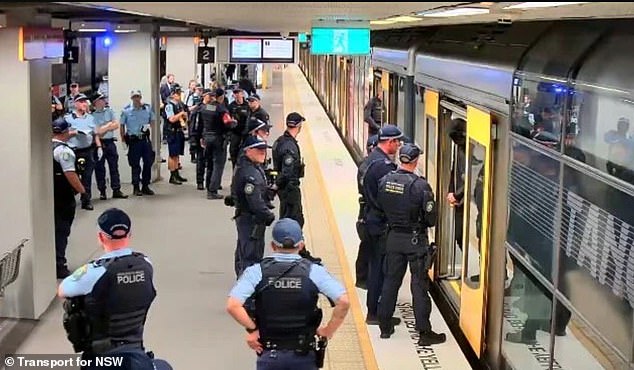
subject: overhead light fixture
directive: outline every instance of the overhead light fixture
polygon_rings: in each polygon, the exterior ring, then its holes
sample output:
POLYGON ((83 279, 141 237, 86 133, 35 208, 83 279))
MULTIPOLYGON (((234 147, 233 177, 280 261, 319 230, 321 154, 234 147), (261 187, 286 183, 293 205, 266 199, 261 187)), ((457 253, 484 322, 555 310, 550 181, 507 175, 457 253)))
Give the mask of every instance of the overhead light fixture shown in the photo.
POLYGON ((105 32, 108 31, 104 28, 82 28, 77 30, 79 32, 105 32))
POLYGON ((371 26, 372 25, 385 25, 397 23, 403 23, 421 21, 421 18, 417 17, 409 16, 393 16, 395 17, 386 18, 386 19, 370 21, 371 26))
POLYGON ((541 8, 554 7, 570 5, 582 4, 586 4, 589 2, 525 2, 522 3, 511 5, 504 8, 505 9, 528 9, 541 8))
POLYGON ((119 24, 114 27, 114 32, 117 33, 129 33, 136 32, 140 31, 140 26, 136 24, 119 24))
POLYGON ((369 22, 371 23, 369 24, 374 25, 387 25, 397 23, 393 21, 383 20, 374 20, 369 22))
POLYGON ((489 9, 482 8, 468 7, 460 7, 446 10, 438 11, 429 11, 417 13, 419 15, 425 17, 451 17, 462 16, 479 15, 491 13, 489 9))

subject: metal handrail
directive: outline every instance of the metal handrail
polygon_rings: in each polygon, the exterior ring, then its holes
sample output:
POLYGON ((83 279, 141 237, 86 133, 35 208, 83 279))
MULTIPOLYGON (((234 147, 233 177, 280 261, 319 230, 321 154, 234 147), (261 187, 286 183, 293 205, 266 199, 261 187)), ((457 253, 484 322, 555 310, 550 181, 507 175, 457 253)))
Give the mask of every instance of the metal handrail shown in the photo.
POLYGON ((18 276, 19 272, 21 257, 21 251, 25 244, 29 239, 24 238, 20 242, 12 251, 4 253, 0 259, 0 298, 4 296, 4 292, 5 288, 16 280, 18 276))

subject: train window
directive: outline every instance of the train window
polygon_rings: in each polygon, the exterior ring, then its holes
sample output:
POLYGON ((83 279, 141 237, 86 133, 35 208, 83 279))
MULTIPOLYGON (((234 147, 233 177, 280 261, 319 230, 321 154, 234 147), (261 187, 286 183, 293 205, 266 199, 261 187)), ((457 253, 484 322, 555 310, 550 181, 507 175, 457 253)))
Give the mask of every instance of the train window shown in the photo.
MULTIPOLYGON (((413 135, 415 143, 419 145, 419 147, 423 149, 423 155, 427 157, 427 151, 425 147, 425 123, 424 100, 424 88, 421 86, 415 86, 414 89, 415 94, 414 111, 415 116, 414 119, 415 124, 414 127, 414 135, 413 135)), ((421 165, 424 165, 425 161, 421 161, 421 165)))
POLYGON ((465 270, 466 274, 464 278, 465 283, 474 289, 479 288, 482 220, 484 189, 484 163, 486 156, 486 148, 482 145, 474 140, 470 140, 469 151, 467 154, 468 161, 466 166, 467 176, 470 180, 467 191, 471 192, 469 207, 465 207, 467 224, 467 239, 466 244, 468 247, 464 249, 467 267, 465 270))
POLYGON ((510 245, 526 255, 527 261, 531 265, 550 281, 556 228, 555 223, 559 192, 559 177, 560 167, 559 162, 525 145, 514 141, 512 151, 512 163, 510 171, 509 196, 509 216, 507 234, 507 240, 510 245))
POLYGON ((542 77, 535 80, 516 78, 516 83, 522 87, 518 90, 520 94, 513 107, 512 130, 517 133, 551 149, 559 151, 559 146, 561 139, 563 120, 566 104, 570 89, 566 86, 566 81, 553 78, 542 77))
POLYGON ((410 132, 410 128, 405 119, 405 107, 406 103, 405 98, 405 91, 401 88, 404 83, 405 78, 397 76, 394 77, 398 78, 399 84, 397 92, 396 111, 397 112, 396 119, 396 124, 406 135, 411 137, 412 133, 410 132))

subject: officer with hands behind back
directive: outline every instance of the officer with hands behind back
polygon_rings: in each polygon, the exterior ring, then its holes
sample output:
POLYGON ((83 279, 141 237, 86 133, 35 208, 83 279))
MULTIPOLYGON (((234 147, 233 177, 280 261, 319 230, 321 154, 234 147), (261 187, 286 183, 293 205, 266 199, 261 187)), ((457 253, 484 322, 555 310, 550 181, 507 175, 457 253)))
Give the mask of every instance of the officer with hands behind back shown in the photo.
POLYGON ((427 237, 427 228, 435 226, 437 217, 436 206, 432 190, 426 179, 415 174, 421 150, 415 144, 406 144, 400 148, 399 157, 401 164, 399 169, 388 174, 380 180, 377 201, 378 209, 384 212, 388 226, 386 245, 385 277, 378 310, 382 338, 388 338, 395 332, 391 317, 394 312, 398 293, 409 262, 416 329, 420 334, 419 345, 425 346, 445 342, 445 335, 432 332, 429 319, 431 312, 431 301, 428 292, 430 282, 427 272, 433 262, 434 254, 427 237))
POLYGON ((64 303, 64 328, 76 352, 82 352, 82 359, 91 360, 92 365, 81 369, 99 369, 95 365, 97 356, 123 356, 123 369, 134 370, 154 370, 153 354, 145 352, 143 340, 144 327, 148 311, 156 295, 156 291, 153 282, 153 266, 143 254, 133 251, 129 246, 131 227, 131 221, 128 215, 120 209, 110 208, 102 213, 98 219, 98 240, 106 253, 97 259, 79 268, 70 276, 63 280, 58 289, 58 295, 66 299, 64 303))
POLYGON ((325 268, 299 256, 299 251, 305 247, 300 225, 293 219, 281 219, 274 225, 272 248, 275 253, 261 262, 246 269, 230 293, 227 304, 227 312, 247 330, 247 344, 258 353, 257 370, 315 370, 322 366, 326 340, 331 338, 344 320, 349 308, 349 301, 344 287, 328 273, 325 268), (336 303, 332 316, 327 325, 321 326, 322 314, 317 305, 320 292, 336 303), (243 306, 248 298, 255 299, 255 311, 252 318, 243 306))

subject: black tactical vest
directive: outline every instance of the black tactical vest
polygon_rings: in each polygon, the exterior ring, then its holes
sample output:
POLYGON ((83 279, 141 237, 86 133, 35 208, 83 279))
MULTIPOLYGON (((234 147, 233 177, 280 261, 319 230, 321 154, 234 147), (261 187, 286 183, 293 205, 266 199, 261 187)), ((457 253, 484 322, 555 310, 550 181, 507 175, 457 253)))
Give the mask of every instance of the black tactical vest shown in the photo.
POLYGON ((411 191, 413 184, 421 178, 412 173, 391 172, 382 180, 377 199, 382 206, 387 219, 388 224, 391 229, 401 230, 407 232, 420 228, 422 226, 421 219, 421 194, 415 194, 411 191))
MULTIPOLYGON (((75 196, 76 192, 66 177, 60 163, 53 159, 54 181, 54 199, 55 203, 60 205, 67 204, 73 201, 75 196)), ((58 142, 53 142, 53 151, 60 146, 65 146, 70 148, 66 143, 58 142)))
MULTIPOLYGON (((178 114, 183 111, 185 110, 185 105, 181 102, 177 102, 173 100, 169 99, 168 104, 172 105, 174 115, 178 114)), ((171 131, 178 131, 182 130, 181 122, 179 121, 173 122, 169 122, 169 121, 165 115, 164 119, 165 118, 169 124, 169 127, 171 131)))
POLYGON ((255 300, 256 304, 256 319, 260 335, 260 341, 264 346, 268 340, 273 343, 291 343, 298 341, 299 346, 301 341, 312 341, 321 319, 317 305, 319 291, 316 285, 309 279, 312 263, 305 259, 293 262, 277 261, 269 257, 261 261, 262 279, 256 288, 255 300), (296 265, 289 270, 292 263, 296 265))
POLYGON ((147 313, 156 295, 155 289, 153 285, 153 267, 143 256, 144 255, 136 252, 130 255, 98 260, 93 264, 107 268, 105 274, 98 280, 93 289, 85 298, 86 313, 90 324, 90 334, 92 353, 98 353, 119 347, 134 348, 143 348, 143 330, 147 313))

